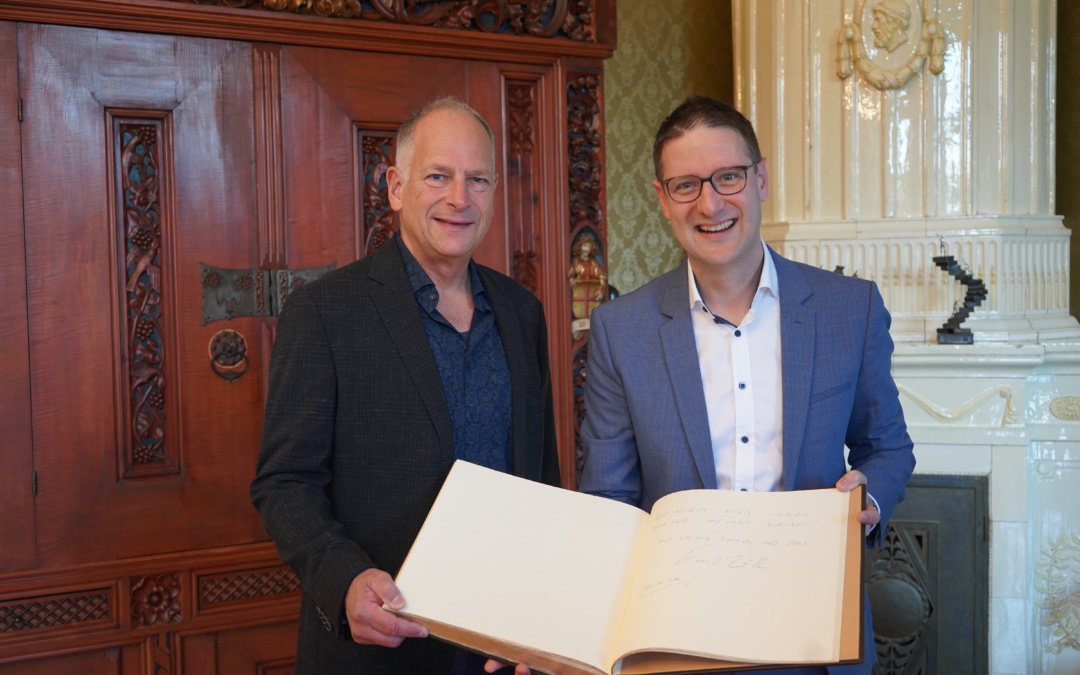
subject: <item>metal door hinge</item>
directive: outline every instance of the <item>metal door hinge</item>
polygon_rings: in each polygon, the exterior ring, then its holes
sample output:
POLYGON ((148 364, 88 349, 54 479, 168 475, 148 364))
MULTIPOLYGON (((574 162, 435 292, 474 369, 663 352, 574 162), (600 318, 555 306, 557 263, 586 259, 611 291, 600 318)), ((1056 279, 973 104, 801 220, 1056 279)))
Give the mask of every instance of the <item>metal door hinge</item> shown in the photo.
POLYGON ((320 277, 336 267, 336 262, 320 267, 294 270, 286 269, 265 270, 259 269, 233 269, 219 268, 200 262, 202 286, 204 325, 217 320, 248 316, 277 316, 289 295, 301 286, 320 277))
POLYGON ((32 496, 36 497, 38 494, 38 474, 36 471, 32 471, 31 474, 32 492, 32 496))

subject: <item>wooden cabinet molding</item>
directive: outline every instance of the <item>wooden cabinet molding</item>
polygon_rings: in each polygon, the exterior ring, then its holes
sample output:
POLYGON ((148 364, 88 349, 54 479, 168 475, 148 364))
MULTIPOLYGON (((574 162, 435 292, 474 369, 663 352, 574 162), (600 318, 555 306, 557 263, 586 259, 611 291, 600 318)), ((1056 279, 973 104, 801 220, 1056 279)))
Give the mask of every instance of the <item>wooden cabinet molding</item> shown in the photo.
POLYGON ((591 0, 593 25, 587 27, 596 41, 588 42, 558 37, 544 38, 530 36, 439 28, 360 19, 335 18, 268 10, 257 7, 237 8, 196 4, 191 0, 0 0, 0 19, 182 35, 340 48, 403 54, 506 61, 518 63, 552 63, 558 56, 601 60, 611 57, 616 45, 615 0, 591 0))
POLYGON ((0 575, 0 664, 20 661, 29 656, 39 658, 89 649, 101 649, 140 642, 148 636, 162 633, 201 634, 293 620, 299 608, 300 585, 292 571, 281 564, 271 543, 264 543, 88 564, 70 567, 0 575))
MULTIPOLYGON (((269 43, 338 48, 368 52, 499 62, 501 67, 543 67, 556 75, 562 94, 555 97, 537 95, 535 126, 539 133, 556 134, 530 158, 534 165, 564 176, 561 185, 543 184, 545 222, 534 223, 541 236, 540 251, 525 246, 511 250, 513 274, 543 300, 547 309, 564 486, 574 488, 582 457, 576 432, 584 412, 580 394, 586 359, 586 341, 580 334, 571 340, 568 272, 571 239, 584 229, 599 238, 599 259, 606 268, 606 200, 603 177, 603 107, 602 84, 603 60, 611 56, 616 46, 615 0, 566 0, 592 23, 586 28, 593 41, 434 27, 359 18, 336 18, 285 10, 276 11, 261 8, 268 0, 0 0, 0 19, 269 43), (554 144, 562 144, 553 156, 549 153, 554 144), (539 264, 531 255, 542 254, 539 264), (537 276, 538 288, 529 282, 537 276), (564 169, 551 164, 559 160, 564 169)), ((365 0, 359 6, 370 14, 373 1, 385 6, 399 6, 403 0, 365 0)), ((510 97, 523 95, 524 89, 510 77, 505 81, 510 97)), ((259 175, 259 189, 273 188, 274 176, 259 175)), ((527 6, 526 0, 505 0, 505 5, 527 6)), ((527 101, 508 112, 530 111, 527 101)), ((328 2, 330 8, 344 3, 328 2)))
MULTIPOLYGON (((601 263, 606 259, 603 99, 603 61, 615 50, 614 0, 564 0, 591 15, 591 41, 268 10, 252 6, 272 0, 0 0, 0 92, 21 105, 0 113, 0 192, 11 206, 0 236, 8 286, 22 290, 0 305, 0 371, 13 384, 0 399, 5 456, 0 477, 0 542, 0 674, 37 672, 124 675, 290 671, 300 584, 266 540, 246 493, 257 445, 266 362, 255 357, 246 377, 231 383, 217 377, 205 362, 207 338, 195 262, 206 260, 223 267, 272 269, 348 263, 392 224, 363 202, 367 155, 384 163, 395 126, 427 93, 442 89, 466 98, 492 122, 504 180, 496 236, 489 236, 477 258, 512 275, 541 298, 546 308, 563 485, 574 489, 581 460, 578 438, 587 334, 571 332, 570 244, 582 234, 596 236, 601 263), (115 344, 127 329, 92 308, 115 300, 119 266, 120 160, 113 141, 128 122, 157 129, 145 151, 157 159, 152 172, 169 188, 157 195, 167 226, 184 235, 165 247, 176 255, 163 296, 174 304, 166 348, 178 356, 169 366, 173 428, 164 433, 184 461, 170 474, 118 478, 111 469, 129 427, 112 419, 132 396, 108 397, 120 354, 115 344), (81 339, 67 343, 75 325, 81 339)), ((228 325, 247 334, 253 354, 269 354, 274 320, 247 316, 228 325)), ((361 0, 361 8, 396 6, 402 0, 361 0)), ((526 0, 500 0, 485 7, 526 6, 526 0)))

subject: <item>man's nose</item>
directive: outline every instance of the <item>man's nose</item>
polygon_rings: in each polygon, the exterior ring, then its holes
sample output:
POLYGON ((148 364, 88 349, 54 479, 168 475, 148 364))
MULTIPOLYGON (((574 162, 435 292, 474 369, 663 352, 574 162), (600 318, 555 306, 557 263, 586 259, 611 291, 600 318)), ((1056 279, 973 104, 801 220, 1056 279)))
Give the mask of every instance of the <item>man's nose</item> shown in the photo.
POLYGON ((713 212, 722 208, 726 205, 727 198, 716 190, 711 181, 705 181, 702 185, 701 193, 696 201, 697 208, 703 212, 713 212))
POLYGON ((447 200, 454 205, 464 205, 468 200, 468 193, 467 178, 454 176, 451 180, 450 186, 448 187, 447 200))

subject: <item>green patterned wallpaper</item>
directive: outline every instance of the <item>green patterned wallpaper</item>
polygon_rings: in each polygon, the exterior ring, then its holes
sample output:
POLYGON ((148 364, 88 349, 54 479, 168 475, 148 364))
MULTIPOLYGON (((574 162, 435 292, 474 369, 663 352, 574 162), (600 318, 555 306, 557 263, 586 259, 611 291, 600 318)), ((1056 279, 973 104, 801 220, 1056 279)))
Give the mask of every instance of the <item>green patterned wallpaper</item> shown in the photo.
MULTIPOLYGON (((1066 74, 1075 72, 1080 62, 1080 2, 1059 2, 1057 21, 1057 102, 1056 133, 1056 213, 1063 216, 1064 224, 1071 230, 1076 230, 1080 219, 1080 172, 1076 159, 1080 153, 1080 81, 1066 74)), ((1080 274, 1076 270, 1077 262, 1080 258, 1080 232, 1070 237, 1070 307, 1072 316, 1080 316, 1080 274)), ((621 0, 616 10, 621 10, 621 0)))
POLYGON ((661 211, 652 188, 651 141, 660 121, 686 96, 695 92, 733 102, 733 82, 731 0, 617 0, 618 45, 614 56, 605 63, 605 106, 607 182, 608 258, 609 281, 623 294, 640 286, 681 263, 682 254, 661 211))

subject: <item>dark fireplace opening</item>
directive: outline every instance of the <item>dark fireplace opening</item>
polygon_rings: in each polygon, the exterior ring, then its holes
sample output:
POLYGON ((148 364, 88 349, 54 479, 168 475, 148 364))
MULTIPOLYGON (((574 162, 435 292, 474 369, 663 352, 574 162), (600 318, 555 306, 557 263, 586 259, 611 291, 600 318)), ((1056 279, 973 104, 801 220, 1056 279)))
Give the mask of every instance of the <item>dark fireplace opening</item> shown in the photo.
POLYGON ((896 511, 886 533, 883 548, 868 551, 866 562, 867 588, 873 619, 878 663, 874 672, 880 675, 975 675, 988 672, 989 532, 988 477, 917 474, 910 481, 906 498, 896 511))

